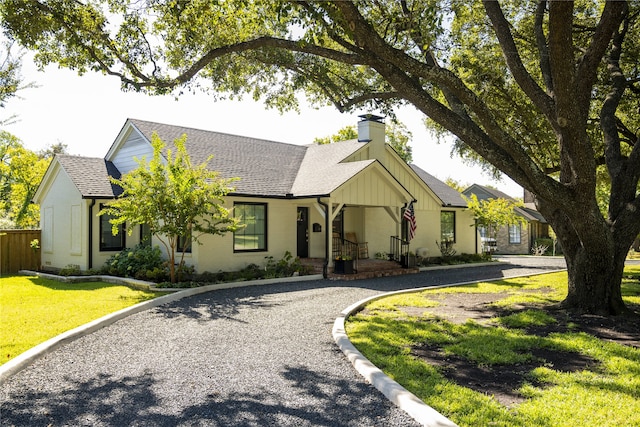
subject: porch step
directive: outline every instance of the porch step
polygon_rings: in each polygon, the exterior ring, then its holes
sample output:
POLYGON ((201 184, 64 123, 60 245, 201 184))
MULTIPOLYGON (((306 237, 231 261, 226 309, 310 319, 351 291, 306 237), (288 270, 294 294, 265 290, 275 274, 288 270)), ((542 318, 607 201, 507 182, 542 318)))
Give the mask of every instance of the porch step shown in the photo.
MULTIPOLYGON (((391 261, 372 259, 360 259, 357 265, 358 273, 354 274, 336 274, 331 271, 328 272, 328 278, 331 280, 356 280, 399 275, 412 274, 419 272, 419 268, 402 268, 398 263, 391 261)), ((302 264, 312 266, 315 274, 322 274, 323 264, 324 260, 320 259, 301 259, 302 264)))
POLYGON ((407 268, 397 267, 392 269, 388 268, 380 270, 368 271, 362 271, 360 268, 358 273, 352 274, 341 274, 329 273, 328 276, 329 280, 344 280, 348 281, 353 280, 369 279, 374 278, 412 274, 418 273, 420 269, 416 268, 407 268))

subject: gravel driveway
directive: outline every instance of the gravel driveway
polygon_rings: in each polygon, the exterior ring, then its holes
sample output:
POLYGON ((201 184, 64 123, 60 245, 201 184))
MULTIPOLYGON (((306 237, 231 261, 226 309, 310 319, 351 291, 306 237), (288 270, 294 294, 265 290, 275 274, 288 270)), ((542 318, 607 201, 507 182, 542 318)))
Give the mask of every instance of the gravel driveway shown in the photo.
POLYGON ((465 281, 514 276, 564 266, 564 259, 512 258, 506 264, 424 272, 419 274, 350 282, 315 281, 222 290, 194 296, 131 316, 55 350, 5 382, 0 397, 0 426, 355 426, 413 426, 418 424, 360 377, 333 342, 331 331, 334 320, 344 308, 357 301, 382 292, 465 281))

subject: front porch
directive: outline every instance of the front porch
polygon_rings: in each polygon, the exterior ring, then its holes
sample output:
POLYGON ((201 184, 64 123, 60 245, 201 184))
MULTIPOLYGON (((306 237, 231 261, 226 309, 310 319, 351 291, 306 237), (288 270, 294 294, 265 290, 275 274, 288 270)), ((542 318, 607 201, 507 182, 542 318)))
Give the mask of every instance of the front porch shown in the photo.
MULTIPOLYGON (((419 268, 403 268, 398 262, 375 259, 359 259, 357 263, 357 273, 351 274, 337 274, 333 272, 333 268, 329 266, 328 275, 328 280, 356 280, 399 275, 412 274, 419 272, 419 268)), ((313 267, 315 274, 322 274, 324 260, 321 258, 305 258, 300 260, 303 265, 307 265, 313 267)))

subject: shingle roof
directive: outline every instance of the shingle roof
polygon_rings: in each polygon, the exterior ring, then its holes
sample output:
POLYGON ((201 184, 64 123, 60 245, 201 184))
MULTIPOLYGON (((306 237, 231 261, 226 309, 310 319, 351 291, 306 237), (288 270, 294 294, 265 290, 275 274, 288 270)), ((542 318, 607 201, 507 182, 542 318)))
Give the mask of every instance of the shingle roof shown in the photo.
MULTIPOLYGON (((187 134, 186 148, 193 164, 202 164, 213 154, 213 159, 208 162, 209 169, 217 171, 225 178, 240 177, 239 181, 234 182, 235 190, 232 194, 279 197, 291 195, 298 197, 319 196, 329 194, 376 161, 370 160, 343 162, 348 157, 364 147, 367 143, 354 140, 324 145, 297 145, 203 130, 134 119, 128 119, 133 126, 150 142, 155 131, 171 150, 176 148, 173 141, 187 134)), ((63 155, 58 157, 61 165, 70 176, 83 197, 99 197, 110 198, 122 194, 121 189, 110 184, 109 175, 120 178, 120 173, 112 163, 103 159, 63 155)), ((466 207, 466 203, 457 191, 415 165, 409 165, 442 202, 443 206, 466 207)))
POLYGON ((324 195, 330 193, 356 174, 364 169, 376 160, 371 160, 340 163, 347 157, 364 146, 366 144, 355 140, 351 140, 332 144, 307 146, 306 154, 302 162, 296 179, 290 192, 297 196, 324 195))
MULTIPOLYGON (((515 199, 507 194, 499 190, 477 184, 475 184, 464 190, 463 194, 476 194, 479 200, 495 198, 500 198, 515 201, 515 199), (479 192, 473 188, 481 190, 479 192), (477 194, 479 193, 486 193, 484 194, 477 194)), ((535 208, 535 206, 528 204, 528 206, 514 208, 515 212, 529 221, 538 221, 544 223, 548 222, 535 208)))
POLYGON ((69 155, 56 155, 56 159, 78 190, 83 198, 113 198, 119 196, 122 192, 121 188, 111 183, 109 177, 120 178, 120 173, 113 163, 102 158, 93 158, 69 155))
POLYGON ((209 168, 220 172, 221 176, 227 178, 241 177, 241 180, 234 182, 236 194, 283 196, 290 192, 308 147, 253 138, 151 122, 133 119, 128 120, 150 141, 154 130, 168 146, 174 148, 173 141, 187 133, 186 147, 193 164, 200 164, 206 161, 211 154, 215 157, 208 163, 209 168))
POLYGON ((514 198, 503 192, 497 189, 477 184, 473 184, 473 185, 466 189, 463 193, 467 193, 471 190, 471 193, 476 194, 479 199, 496 198, 511 200, 515 200, 514 198), (479 195, 472 190, 475 186, 477 188, 491 197, 487 197, 483 195, 479 195))
POLYGON ((414 171, 436 195, 442 202, 443 206, 460 207, 466 207, 467 205, 459 192, 443 182, 439 180, 414 164, 410 164, 410 166, 414 171))

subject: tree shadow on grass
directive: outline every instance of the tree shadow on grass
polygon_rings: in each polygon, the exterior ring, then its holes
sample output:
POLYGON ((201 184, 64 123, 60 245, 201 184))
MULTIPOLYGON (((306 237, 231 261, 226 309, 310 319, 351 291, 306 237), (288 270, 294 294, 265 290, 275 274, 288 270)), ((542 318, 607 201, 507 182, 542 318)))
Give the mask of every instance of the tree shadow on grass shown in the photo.
POLYGON ((94 290, 115 287, 119 287, 123 285, 91 280, 72 282, 65 282, 39 277, 29 277, 26 279, 37 286, 41 286, 55 291, 94 290))
POLYGON ((444 376, 459 385, 493 397, 503 405, 509 406, 523 402, 527 399, 518 391, 526 382, 535 386, 545 386, 542 382, 536 380, 531 374, 536 368, 544 366, 560 372, 576 372, 596 367, 597 363, 594 359, 575 352, 563 352, 541 348, 531 349, 532 361, 513 364, 489 365, 476 364, 463 357, 447 354, 438 346, 421 345, 412 348, 412 354, 433 366, 438 367, 444 376))
MULTIPOLYGON (((58 384, 49 392, 32 389, 12 391, 3 396, 1 426, 35 426, 82 425, 118 427, 125 426, 174 426, 187 425, 228 426, 388 426, 391 410, 398 411, 381 395, 364 383, 352 383, 326 372, 316 372, 300 366, 287 368, 281 374, 287 385, 284 390, 267 390, 256 381, 256 387, 246 392, 227 392, 223 389, 211 392, 176 390, 163 390, 163 381, 156 379, 151 372, 119 378, 101 373, 92 379, 58 384)), ((418 425, 402 412, 398 418, 403 426, 418 425)))
MULTIPOLYGON (((544 367, 560 373, 591 371, 600 375, 605 369, 601 361, 562 345, 562 341, 551 342, 550 337, 564 335, 568 341, 570 336, 582 333, 585 340, 602 340, 622 345, 609 345, 606 350, 610 358, 616 357, 624 361, 624 368, 630 376, 640 373, 640 357, 637 352, 640 342, 640 318, 636 315, 625 317, 607 317, 584 315, 560 309, 552 304, 519 304, 513 308, 497 307, 491 304, 491 300, 499 299, 502 294, 442 294, 442 299, 447 301, 438 307, 423 309, 432 315, 445 317, 447 321, 441 320, 442 325, 450 322, 460 324, 473 320, 465 325, 466 331, 485 338, 475 341, 490 342, 493 337, 495 323, 492 319, 503 318, 532 310, 543 313, 554 320, 546 324, 533 323, 519 328, 506 328, 503 336, 504 344, 493 348, 503 350, 514 347, 516 353, 529 354, 529 360, 506 364, 483 364, 445 350, 446 345, 423 343, 412 347, 412 354, 439 369, 444 376, 460 385, 495 397, 497 401, 508 406, 520 403, 527 399, 518 391, 525 383, 544 388, 546 384, 534 374, 535 368, 544 367), (518 340, 523 340, 523 345, 518 346, 518 340), (548 344, 535 344, 536 340, 548 344), (514 335, 508 331, 517 331, 514 335)), ((614 384, 602 388, 627 394, 635 398, 639 396, 637 388, 614 384)), ((591 381, 583 386, 598 388, 597 381, 591 381)), ((611 383, 611 379, 606 379, 601 384, 611 383)))

